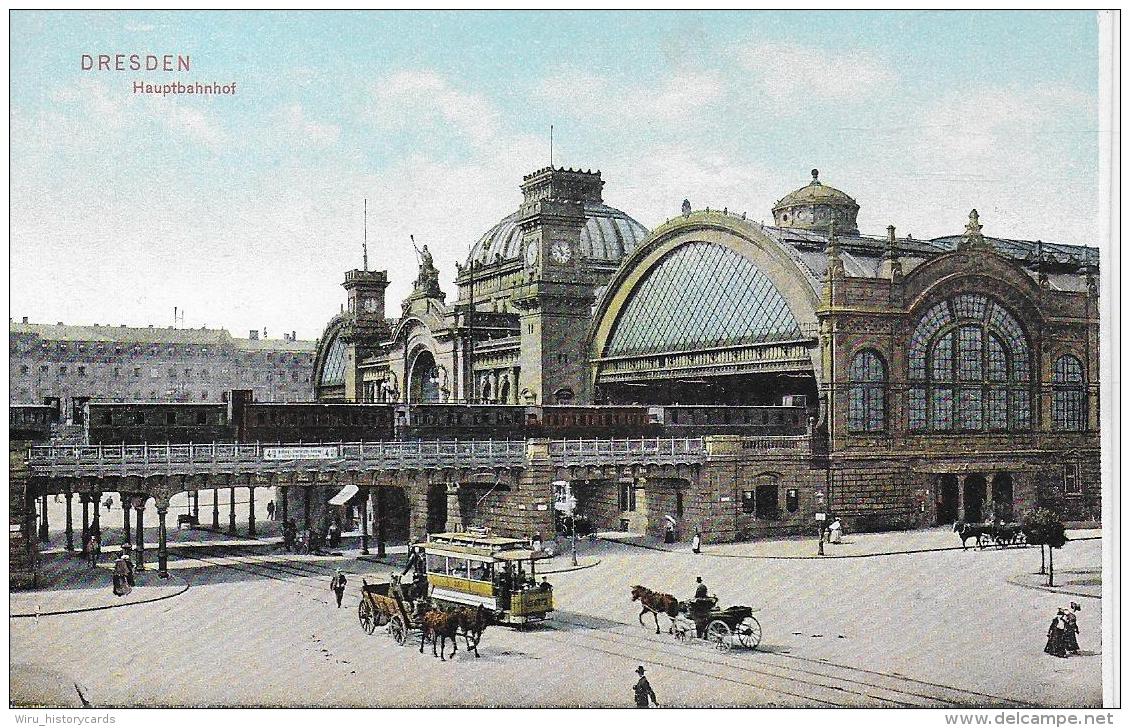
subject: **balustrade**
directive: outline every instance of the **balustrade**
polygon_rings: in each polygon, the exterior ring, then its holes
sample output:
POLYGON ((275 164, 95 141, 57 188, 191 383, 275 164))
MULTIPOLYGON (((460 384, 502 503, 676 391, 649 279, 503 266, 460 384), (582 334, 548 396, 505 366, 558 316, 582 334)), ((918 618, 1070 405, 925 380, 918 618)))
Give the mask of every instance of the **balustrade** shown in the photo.
MULTIPOLYGON (((206 443, 130 445, 59 445, 35 446, 29 449, 29 467, 39 475, 156 475, 222 472, 234 473, 275 472, 294 470, 338 470, 344 467, 361 470, 394 470, 404 468, 460 467, 525 467, 528 442, 511 440, 464 441, 444 440, 440 441, 387 441, 339 443, 329 445, 265 443, 206 443), (266 459, 267 448, 289 448, 296 452, 294 459, 266 459), (305 452, 311 453, 309 458, 300 457, 305 452), (327 448, 333 456, 324 457, 327 448)), ((609 440, 587 439, 549 441, 549 457, 557 465, 590 464, 678 464, 703 462, 708 454, 704 437, 690 438, 652 438, 609 440)), ((741 449, 761 451, 807 448, 808 436, 767 436, 742 438, 741 449)))

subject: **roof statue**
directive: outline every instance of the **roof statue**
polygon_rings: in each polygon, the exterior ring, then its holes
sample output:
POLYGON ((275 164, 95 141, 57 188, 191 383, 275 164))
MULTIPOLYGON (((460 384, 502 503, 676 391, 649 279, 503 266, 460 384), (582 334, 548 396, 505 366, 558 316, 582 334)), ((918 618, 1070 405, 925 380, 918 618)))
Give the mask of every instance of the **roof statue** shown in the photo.
POLYGON ((683 216, 688 216, 691 212, 692 208, 688 198, 683 200, 681 209, 683 216))
POLYGON ((432 255, 426 243, 419 252, 419 273, 415 283, 414 293, 429 297, 439 297, 441 293, 439 283, 439 272, 434 264, 432 255))
POLYGON ((965 231, 958 246, 963 249, 981 248, 986 246, 985 239, 981 231, 983 227, 979 222, 979 212, 974 208, 969 215, 969 221, 965 227, 965 231))

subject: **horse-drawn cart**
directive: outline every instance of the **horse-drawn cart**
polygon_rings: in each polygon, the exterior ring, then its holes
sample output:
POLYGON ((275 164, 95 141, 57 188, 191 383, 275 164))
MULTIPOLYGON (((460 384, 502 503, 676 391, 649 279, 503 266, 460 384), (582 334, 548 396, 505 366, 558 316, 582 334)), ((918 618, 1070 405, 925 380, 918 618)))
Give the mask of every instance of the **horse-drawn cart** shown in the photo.
POLYGON ((680 604, 680 615, 674 620, 673 631, 676 639, 685 640, 692 634, 702 637, 718 650, 730 650, 735 644, 751 649, 756 649, 761 642, 762 634, 761 625, 753 615, 753 608, 748 606, 732 606, 725 609, 717 609, 717 597, 708 597, 701 599, 696 599, 680 604))
POLYGON ((358 617, 361 628, 368 634, 373 634, 377 627, 386 626, 387 632, 400 646, 406 644, 410 630, 420 628, 413 621, 413 615, 417 612, 415 600, 410 594, 406 594, 406 588, 410 593, 414 586, 402 587, 399 575, 393 575, 390 581, 371 584, 362 578, 362 597, 358 607, 358 617))

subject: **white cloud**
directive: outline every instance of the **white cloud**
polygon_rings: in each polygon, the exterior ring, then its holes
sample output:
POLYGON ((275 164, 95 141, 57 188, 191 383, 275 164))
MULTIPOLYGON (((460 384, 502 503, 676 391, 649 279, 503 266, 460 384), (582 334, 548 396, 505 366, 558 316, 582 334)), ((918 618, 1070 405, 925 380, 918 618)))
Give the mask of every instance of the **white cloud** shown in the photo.
POLYGON ((794 105, 867 101, 869 96, 891 86, 895 79, 895 73, 884 62, 872 54, 859 50, 841 48, 831 51, 792 43, 762 42, 739 46, 734 53, 739 65, 747 72, 746 82, 760 92, 760 96, 783 110, 794 105))
POLYGON ((445 77, 431 70, 404 70, 389 75, 375 84, 370 115, 379 126, 391 130, 419 129, 425 126, 443 125, 477 144, 488 144, 500 131, 500 114, 485 96, 459 89, 445 77))
POLYGON ((339 125, 331 123, 322 122, 309 118, 301 105, 293 104, 282 108, 277 113, 278 122, 277 132, 291 143, 306 146, 324 147, 335 144, 340 137, 341 130, 339 125))
POLYGON ((648 83, 607 76, 576 68, 560 68, 542 80, 535 90, 536 97, 551 109, 552 114, 566 116, 602 126, 647 125, 654 127, 657 121, 666 126, 687 122, 719 100, 726 92, 727 84, 721 73, 713 69, 697 68, 680 68, 656 82, 648 83))

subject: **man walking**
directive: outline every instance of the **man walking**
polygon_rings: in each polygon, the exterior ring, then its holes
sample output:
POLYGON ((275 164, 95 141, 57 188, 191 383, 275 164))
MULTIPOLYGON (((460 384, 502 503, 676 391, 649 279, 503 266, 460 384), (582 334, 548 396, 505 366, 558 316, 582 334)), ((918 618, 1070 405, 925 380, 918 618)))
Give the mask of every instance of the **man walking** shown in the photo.
POLYGON ((347 581, 345 576, 342 572, 340 568, 337 568, 330 584, 330 588, 334 593, 336 598, 337 608, 341 607, 343 597, 347 581))
POLYGON ((643 666, 639 666, 636 671, 639 676, 639 679, 633 688, 634 692, 635 702, 637 708, 649 708, 652 703, 658 707, 658 703, 655 693, 645 675, 645 670, 643 666))
POLYGON ((273 500, 269 500, 266 507, 267 508, 268 520, 274 520, 275 508, 275 504, 273 500))
POLYGON ((100 535, 96 530, 90 534, 87 546, 87 554, 92 568, 96 568, 99 561, 101 550, 100 535))

